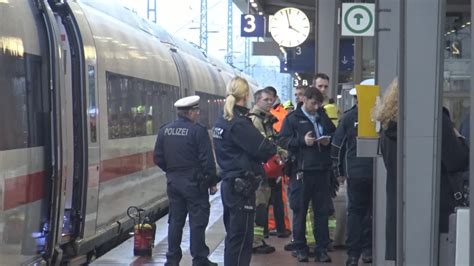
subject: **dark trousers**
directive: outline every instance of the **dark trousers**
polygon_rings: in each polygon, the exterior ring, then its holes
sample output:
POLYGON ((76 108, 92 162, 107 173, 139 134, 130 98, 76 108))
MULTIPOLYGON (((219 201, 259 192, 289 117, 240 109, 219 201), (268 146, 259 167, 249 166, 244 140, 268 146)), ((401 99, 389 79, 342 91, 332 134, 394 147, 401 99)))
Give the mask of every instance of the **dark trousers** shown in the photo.
POLYGON ((223 219, 226 231, 224 258, 224 266, 246 266, 250 265, 252 251, 253 235, 255 215, 255 196, 247 198, 241 195, 237 194, 233 191, 233 185, 232 180, 224 179, 221 185, 221 193, 224 211, 223 219))
POLYGON ((209 249, 205 242, 205 231, 208 224, 210 211, 209 196, 207 193, 200 192, 196 182, 180 180, 176 182, 168 182, 167 191, 169 202, 168 249, 166 256, 168 261, 179 263, 182 257, 182 251, 180 246, 182 239, 183 228, 185 224, 187 214, 189 213, 190 237, 190 249, 193 260, 193 265, 206 261, 209 254, 209 249))
POLYGON ((363 251, 371 251, 372 247, 372 189, 373 179, 370 177, 366 178, 347 178, 347 192, 349 201, 348 206, 348 218, 347 223, 348 233, 346 243, 348 250, 347 252, 350 257, 359 257, 363 251))
POLYGON ((291 184, 290 205, 293 205, 294 224, 293 228, 294 240, 297 249, 302 250, 307 248, 305 233, 306 231, 306 216, 310 201, 311 201, 314 214, 314 229, 313 231, 316 242, 316 251, 318 252, 325 251, 329 241, 328 216, 329 211, 328 209, 330 197, 329 192, 329 171, 305 171, 302 179, 299 180, 293 179, 291 184))
MULTIPOLYGON (((278 233, 284 233, 286 229, 285 226, 284 215, 284 210, 282 194, 282 185, 283 183, 281 179, 278 183, 274 180, 270 180, 269 182, 271 189, 271 195, 270 199, 269 204, 273 206, 273 213, 276 226, 276 229, 278 233)), ((268 231, 268 222, 265 227, 266 231, 268 231)), ((267 212, 268 214, 268 210, 267 208, 267 212)))
MULTIPOLYGON (((288 194, 289 206, 293 213, 292 220, 293 242, 294 240, 294 235, 295 229, 301 227, 302 225, 298 223, 301 223, 300 219, 297 219, 297 213, 301 211, 300 209, 301 209, 300 205, 302 192, 302 182, 296 180, 296 176, 293 174, 290 178, 290 180, 288 188, 288 194)), ((303 225, 304 226, 305 226, 305 220, 303 225)))

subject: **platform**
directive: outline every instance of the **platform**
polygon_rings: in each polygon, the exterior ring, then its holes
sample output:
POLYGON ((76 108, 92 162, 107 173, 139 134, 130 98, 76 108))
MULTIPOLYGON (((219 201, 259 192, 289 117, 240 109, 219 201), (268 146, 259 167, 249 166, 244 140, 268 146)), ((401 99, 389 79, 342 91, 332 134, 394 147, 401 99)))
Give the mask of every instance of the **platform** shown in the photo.
MULTIPOLYGON (((95 260, 91 265, 163 265, 166 260, 165 256, 167 248, 167 224, 168 216, 164 216, 156 223, 157 227, 155 246, 152 257, 143 257, 133 256, 133 238, 129 239, 117 247, 101 257, 95 260)), ((290 241, 290 238, 279 238, 271 236, 266 241, 271 245, 275 246, 277 252, 270 254, 262 255, 258 254, 252 256, 251 265, 288 265, 286 266, 311 264, 322 265, 344 265, 346 257, 345 250, 337 249, 333 252, 329 253, 334 263, 315 263, 311 257, 309 263, 299 263, 296 258, 292 257, 290 252, 284 250, 283 246, 290 241)), ((223 261, 225 232, 222 216, 223 211, 220 193, 210 197, 211 205, 211 212, 208 226, 206 232, 206 241, 211 251, 210 260, 216 262, 220 265, 224 265, 223 261)), ((183 232, 183 238, 181 246, 183 251, 183 257, 180 265, 192 265, 192 259, 189 248, 189 228, 187 222, 183 232)), ((370 265, 364 264, 360 261, 359 265, 370 265)))

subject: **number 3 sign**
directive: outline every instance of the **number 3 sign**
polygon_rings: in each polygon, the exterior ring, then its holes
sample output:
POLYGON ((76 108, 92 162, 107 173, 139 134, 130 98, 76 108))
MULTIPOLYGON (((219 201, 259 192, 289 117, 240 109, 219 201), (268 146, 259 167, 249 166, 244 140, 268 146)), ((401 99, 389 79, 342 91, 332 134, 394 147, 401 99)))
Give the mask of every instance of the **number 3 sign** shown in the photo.
POLYGON ((262 15, 246 14, 242 14, 241 17, 241 37, 264 37, 265 29, 265 17, 262 15))

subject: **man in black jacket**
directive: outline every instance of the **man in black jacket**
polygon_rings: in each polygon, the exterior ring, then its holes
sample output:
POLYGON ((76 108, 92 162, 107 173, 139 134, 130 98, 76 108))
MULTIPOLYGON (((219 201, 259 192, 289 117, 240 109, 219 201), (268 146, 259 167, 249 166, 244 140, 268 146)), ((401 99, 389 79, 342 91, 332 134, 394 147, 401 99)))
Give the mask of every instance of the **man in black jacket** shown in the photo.
POLYGON ((357 145, 356 141, 358 121, 358 108, 357 104, 356 89, 351 89, 350 94, 354 96, 356 100, 356 104, 350 109, 345 112, 337 128, 332 141, 331 156, 333 164, 334 175, 341 181, 347 178, 348 210, 348 220, 347 222, 348 234, 346 242, 348 257, 345 265, 356 266, 361 255, 364 263, 370 263, 372 260, 372 205, 373 162, 373 158, 367 158, 357 157, 357 145), (345 159, 345 166, 343 170, 342 163, 345 159))
POLYGON ((328 220, 329 182, 331 164, 330 155, 330 136, 335 132, 335 127, 321 106, 323 101, 323 95, 314 87, 310 87, 305 92, 302 106, 287 116, 280 133, 280 137, 281 145, 286 149, 292 152, 296 157, 296 164, 293 168, 295 175, 290 182, 297 182, 301 183, 302 193, 299 202, 292 202, 294 219, 294 245, 297 252, 297 257, 300 262, 304 261, 308 261, 308 249, 305 236, 305 220, 308 206, 311 199, 314 212, 314 234, 316 241, 316 261, 325 262, 330 262, 331 258, 328 256, 326 248, 329 242, 328 220))

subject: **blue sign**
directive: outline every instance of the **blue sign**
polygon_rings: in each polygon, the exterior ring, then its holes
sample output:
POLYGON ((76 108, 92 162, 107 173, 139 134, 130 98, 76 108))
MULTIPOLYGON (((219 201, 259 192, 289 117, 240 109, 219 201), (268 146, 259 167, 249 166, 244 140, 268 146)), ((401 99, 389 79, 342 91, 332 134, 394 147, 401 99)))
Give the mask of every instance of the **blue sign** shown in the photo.
POLYGON ((293 72, 313 74, 315 70, 315 41, 307 41, 299 46, 291 48, 285 48, 286 54, 287 52, 286 65, 283 59, 281 62, 280 72, 285 73, 295 73, 293 72))
POLYGON ((265 33, 265 17, 262 15, 246 14, 242 14, 241 17, 241 37, 264 37, 265 33))
POLYGON ((339 71, 342 72, 348 72, 353 71, 354 67, 354 39, 341 39, 340 43, 339 60, 339 71))

